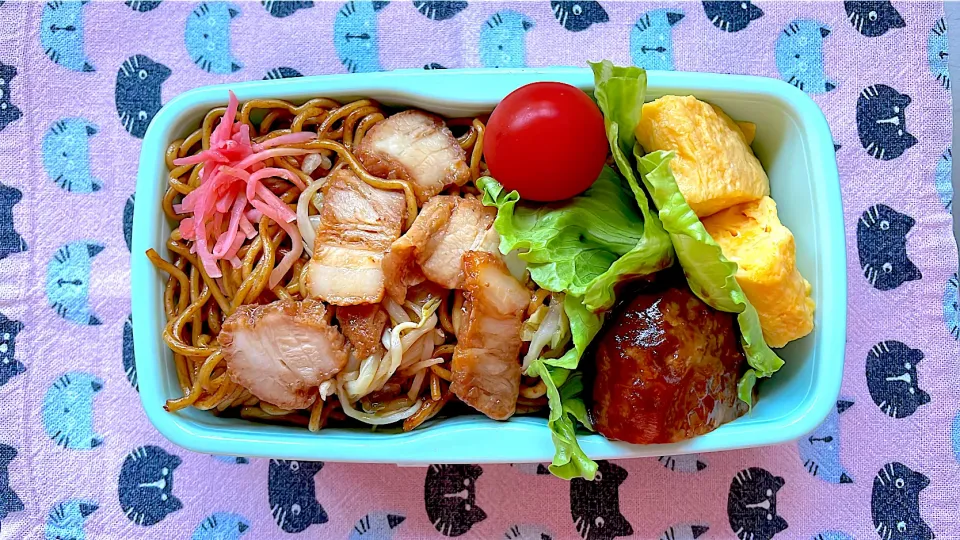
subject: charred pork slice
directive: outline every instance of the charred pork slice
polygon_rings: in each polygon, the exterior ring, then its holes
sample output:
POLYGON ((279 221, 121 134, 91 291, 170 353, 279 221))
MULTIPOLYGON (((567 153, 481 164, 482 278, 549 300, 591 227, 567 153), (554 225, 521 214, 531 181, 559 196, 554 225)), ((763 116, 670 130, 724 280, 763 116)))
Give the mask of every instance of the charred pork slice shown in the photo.
POLYGON ((463 258, 465 269, 465 315, 457 336, 458 340, 452 360, 452 378, 451 389, 460 400, 493 419, 504 420, 510 417, 515 411, 519 389, 521 370, 519 358, 522 318, 530 299, 530 292, 512 276, 498 256, 483 252, 468 252, 463 258))
POLYGON ((365 135, 357 149, 357 154, 366 169, 375 175, 388 178, 409 180, 421 205, 450 185, 464 185, 471 177, 465 153, 454 136, 439 117, 416 110, 408 110, 396 114, 374 125, 365 135))
POLYGON ((394 242, 383 261, 387 291, 395 301, 402 302, 406 294, 407 287, 417 284, 425 278, 447 289, 461 289, 464 282, 464 254, 469 251, 484 251, 497 253, 499 237, 493 227, 497 209, 484 206, 479 200, 448 196, 435 196, 424 206, 413 225, 401 238, 394 242))
POLYGON ((246 388, 260 400, 285 409, 302 409, 310 406, 316 398, 318 386, 338 373, 347 361, 345 341, 340 332, 329 323, 329 316, 322 302, 311 300, 298 301, 277 301, 267 305, 243 305, 225 320, 218 338, 223 350, 229 376, 236 383, 246 388))
POLYGON ((309 263, 307 286, 309 296, 340 306, 381 302, 384 292, 384 279, 381 263, 384 253, 399 236, 406 204, 401 192, 377 189, 369 185, 348 170, 340 170, 333 175, 322 189, 324 201, 312 259, 309 263))

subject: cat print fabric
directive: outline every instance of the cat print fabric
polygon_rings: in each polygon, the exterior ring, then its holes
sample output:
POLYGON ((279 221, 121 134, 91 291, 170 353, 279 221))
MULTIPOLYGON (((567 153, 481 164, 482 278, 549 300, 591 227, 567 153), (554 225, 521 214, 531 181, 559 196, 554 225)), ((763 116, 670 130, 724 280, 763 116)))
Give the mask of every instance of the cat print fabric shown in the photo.
POLYGON ((274 17, 281 18, 290 16, 300 10, 313 7, 314 3, 310 1, 280 0, 263 0, 261 3, 270 15, 274 17))
POLYGON ((121 66, 117 74, 115 97, 118 115, 125 130, 135 137, 142 139, 150 122, 161 107, 161 86, 171 75, 170 69, 142 54, 138 54, 127 59, 121 66))
POLYGON ((203 520, 194 531, 191 540, 239 540, 250 528, 250 522, 244 517, 238 514, 225 512, 216 512, 203 520))
POLYGON ((375 512, 366 515, 356 522, 347 540, 372 540, 376 539, 391 540, 394 536, 394 531, 406 520, 405 516, 393 513, 385 512, 375 512))
POLYGON ((9 125, 22 117, 22 111, 13 103, 11 89, 11 83, 13 79, 18 73, 16 67, 0 62, 0 132, 9 125))
POLYGON ((185 44, 190 57, 199 68, 210 73, 222 74, 237 72, 243 67, 240 61, 234 58, 231 53, 230 27, 232 20, 240 15, 240 9, 236 6, 223 2, 204 2, 195 8, 187 19, 185 30, 185 44))
POLYGON ((899 92, 890 86, 879 84, 870 86, 862 90, 857 100, 856 113, 857 127, 861 144, 868 154, 879 160, 891 160, 900 156, 908 149, 917 144, 917 138, 907 131, 906 109, 912 101, 910 96, 899 92))
POLYGON ((476 524, 486 519, 488 515, 476 504, 477 480, 483 473, 482 467, 472 465, 431 465, 427 471, 424 488, 426 513, 437 532, 447 537, 457 537, 466 533, 476 524))
POLYGON ((918 372, 918 364, 924 357, 923 352, 896 341, 884 341, 873 347, 867 357, 866 368, 867 387, 874 402, 885 414, 897 419, 909 417, 915 413, 917 408, 930 402, 930 395, 919 387, 918 372))
POLYGON ((913 218, 883 204, 877 204, 864 211, 858 220, 856 231, 859 260, 863 276, 871 286, 880 291, 885 291, 897 288, 907 282, 918 280, 922 277, 921 271, 909 258, 906 249, 907 237, 916 222, 913 218))
POLYGON ((800 89, 812 94, 825 93, 836 89, 836 83, 828 80, 824 65, 824 39, 830 35, 831 31, 829 27, 813 20, 798 20, 790 23, 778 37, 775 49, 777 67, 782 79, 800 89))
POLYGON ((94 432, 94 396, 103 389, 104 382, 96 376, 83 372, 69 372, 57 379, 46 392, 43 404, 43 423, 47 435, 56 445, 73 449, 93 449, 103 444, 103 437, 94 432))
POLYGON ((328 521, 328 516, 316 498, 314 477, 323 467, 325 463, 291 460, 270 460, 268 486, 270 512, 278 528, 288 533, 300 533, 312 525, 322 525, 328 521))
POLYGON ((88 2, 65 0, 55 0, 44 4, 43 12, 40 23, 40 42, 47 57, 55 63, 73 71, 92 72, 96 70, 84 53, 84 5, 88 2))
POLYGON ((0 387, 9 382, 10 380, 26 371, 26 366, 16 358, 15 354, 16 350, 16 340, 19 333, 24 327, 22 323, 18 321, 9 319, 2 313, 0 313, 0 387))
POLYGON ((0 260, 17 253, 23 252, 27 250, 27 246, 25 241, 21 235, 16 231, 14 223, 14 207, 22 198, 22 193, 19 189, 0 183, 0 260))
POLYGON ((854 404, 851 400, 839 399, 836 404, 836 408, 831 410, 826 420, 814 431, 798 440, 798 451, 804 467, 811 475, 833 484, 844 484, 853 483, 853 479, 840 463, 841 452, 840 443, 841 438, 840 421, 840 416, 854 404))
POLYGON ((428 18, 435 21, 449 20, 468 7, 468 3, 464 1, 414 1, 413 3, 418 12, 428 18))
POLYGON ((23 511, 25 507, 22 500, 10 486, 9 475, 9 469, 12 461, 16 458, 18 453, 16 449, 11 446, 0 443, 0 528, 4 519, 11 513, 23 511))
POLYGON ((340 8, 336 15, 333 31, 334 35, 334 45, 341 64, 351 73, 373 72, 381 70, 379 55, 378 28, 377 13, 386 6, 387 2, 371 2, 350 0, 340 8))
POLYGON ((72 499, 58 503, 51 508, 46 521, 44 531, 44 540, 63 540, 67 539, 78 540, 86 540, 86 535, 84 525, 88 517, 100 507, 94 501, 72 499))
MULTIPOLYGON (((957 250, 952 234, 953 186, 949 18, 942 3, 898 0, 814 2, 664 0, 660 2, 585 1, 269 0, 117 1, 49 0, 45 2, 0 2, 0 297, 0 539, 277 539, 281 538, 583 540, 633 538, 665 540, 753 539, 816 540, 960 538, 960 390, 960 310, 957 250), (132 305, 145 297, 130 287, 130 265, 144 260, 133 215, 153 211, 135 195, 142 142, 161 108, 192 88, 251 81, 270 86, 291 78, 401 70, 501 69, 576 66, 604 58, 648 69, 653 86, 664 71, 760 76, 817 105, 829 124, 840 181, 843 222, 830 233, 845 236, 847 269, 845 353, 838 395, 822 397, 824 419, 783 446, 706 453, 691 445, 657 451, 657 458, 600 461, 597 481, 562 481, 549 473, 549 454, 530 464, 437 464, 423 467, 269 459, 229 448, 216 457, 182 449, 156 432, 139 398, 152 349, 135 351, 132 305)), ((800 248, 813 240, 806 224, 790 222, 782 178, 771 176, 772 193, 800 248)), ((764 165, 779 157, 769 147, 770 124, 758 120, 755 151, 764 165)), ((776 379, 760 382, 758 408, 772 404, 764 396, 807 389, 776 379)), ((802 340, 783 349, 787 377, 814 343, 802 340)), ((816 295, 829 276, 816 276, 812 260, 799 262, 816 295)), ((728 110, 736 120, 750 108, 728 110)), ((209 420, 209 412, 180 412, 209 420)), ((317 446, 335 434, 319 432, 317 446)), ((151 415, 167 414, 154 402, 151 415)))
POLYGON ((726 32, 738 32, 744 30, 751 22, 763 16, 763 10, 749 1, 740 2, 728 1, 703 1, 703 9, 710 22, 716 27, 726 32))
POLYGON ((949 90, 951 82, 950 75, 948 68, 949 52, 946 20, 942 18, 936 21, 930 31, 928 37, 927 45, 928 51, 928 60, 931 72, 944 89, 949 90))
POLYGON ((492 15, 483 25, 480 31, 480 38, 479 53, 482 66, 490 68, 515 68, 526 67, 526 47, 525 43, 526 33, 534 27, 534 22, 524 14, 511 10, 503 10, 492 15))
POLYGON ((155 446, 150 445, 137 448, 129 453, 123 461, 118 483, 119 502, 124 515, 134 524, 141 526, 152 526, 163 520, 171 513, 183 509, 183 504, 174 494, 174 471, 182 462, 181 458, 155 446))
POLYGON ((628 476, 628 472, 616 464, 606 461, 598 461, 598 470, 593 481, 575 479, 570 481, 570 513, 578 533, 583 540, 611 540, 617 537, 633 535, 635 529, 621 512, 620 501, 620 488, 628 476))
POLYGON ((91 174, 90 139, 98 133, 98 127, 83 118, 67 118, 55 122, 44 135, 42 145, 43 165, 48 177, 56 185, 67 192, 88 193, 102 190, 102 183, 91 174))
POLYGON ((631 30, 630 43, 631 58, 634 64, 647 70, 674 70, 673 38, 672 28, 684 18, 684 14, 680 10, 664 9, 657 9, 644 13, 637 21, 631 30))
POLYGON ((89 289, 93 258, 103 251, 104 246, 92 241, 78 241, 65 245, 57 250, 48 264, 46 276, 46 287, 48 304, 60 317, 75 324, 95 326, 103 324, 101 320, 93 313, 88 303, 89 289))
POLYGON ((756 539, 769 539, 788 528, 788 522, 777 513, 777 494, 785 483, 784 478, 775 476, 763 468, 752 467, 736 473, 730 485, 727 508, 729 523, 734 535, 741 540, 756 539))
POLYGON ((905 28, 906 24, 903 18, 889 0, 882 1, 844 1, 844 7, 849 21, 855 30, 867 37, 876 37, 881 36, 893 29, 905 28))
POLYGON ((586 0, 564 1, 554 1, 550 2, 551 8, 558 23, 565 29, 572 32, 579 32, 587 29, 595 23, 603 23, 609 20, 608 15, 599 2, 586 0))
POLYGON ((897 461, 884 465, 874 478, 871 499, 871 515, 877 534, 884 540, 928 540, 935 537, 932 530, 923 519, 920 510, 919 495, 931 482, 924 474, 912 470, 907 466, 897 461))

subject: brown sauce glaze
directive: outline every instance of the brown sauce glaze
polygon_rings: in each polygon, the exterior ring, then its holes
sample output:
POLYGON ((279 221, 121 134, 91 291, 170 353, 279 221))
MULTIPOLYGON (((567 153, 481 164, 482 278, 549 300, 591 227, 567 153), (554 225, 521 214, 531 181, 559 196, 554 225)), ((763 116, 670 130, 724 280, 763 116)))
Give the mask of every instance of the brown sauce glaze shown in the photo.
POLYGON ((686 286, 673 284, 668 288, 657 287, 647 288, 632 298, 622 302, 595 344, 592 413, 595 428, 607 438, 638 444, 672 443, 701 435, 742 415, 747 409, 746 404, 737 399, 737 382, 745 367, 745 358, 740 349, 734 314, 715 311, 697 298, 686 286))

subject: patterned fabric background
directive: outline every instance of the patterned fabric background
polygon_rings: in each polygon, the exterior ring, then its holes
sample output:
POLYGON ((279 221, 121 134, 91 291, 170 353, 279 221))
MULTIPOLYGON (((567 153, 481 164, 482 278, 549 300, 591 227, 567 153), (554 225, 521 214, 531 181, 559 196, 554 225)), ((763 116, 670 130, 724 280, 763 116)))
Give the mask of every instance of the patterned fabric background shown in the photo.
POLYGON ((188 3, 131 0, 124 3, 1 3, 0 8, 0 538, 282 538, 293 532, 316 538, 610 538, 633 535, 644 538, 879 538, 894 539, 960 538, 960 367, 957 253, 951 232, 951 123, 946 31, 941 3, 898 2, 788 3, 761 2, 619 3, 612 2, 320 2, 188 3), (197 455, 175 447, 154 431, 141 411, 132 353, 128 262, 134 183, 141 136, 161 104, 191 87, 231 81, 387 69, 572 65, 603 58, 650 68, 751 74, 782 78, 808 92, 824 110, 834 133, 843 190, 849 263, 849 332, 843 389, 836 410, 818 430, 793 444, 755 450, 601 464, 602 480, 564 482, 533 466, 435 466, 428 469, 326 463, 287 463, 197 455))

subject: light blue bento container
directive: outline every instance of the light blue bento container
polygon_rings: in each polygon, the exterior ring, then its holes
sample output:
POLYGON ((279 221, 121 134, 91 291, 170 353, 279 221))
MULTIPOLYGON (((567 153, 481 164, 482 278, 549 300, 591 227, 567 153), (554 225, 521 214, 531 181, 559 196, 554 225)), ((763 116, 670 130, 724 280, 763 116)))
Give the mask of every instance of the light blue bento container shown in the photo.
MULTIPOLYGON (((383 433, 361 428, 326 429, 314 434, 303 428, 261 424, 234 418, 219 418, 210 413, 190 408, 173 414, 162 409, 166 400, 181 396, 172 356, 161 337, 165 322, 161 295, 167 276, 155 269, 144 254, 150 247, 167 257, 165 243, 172 228, 159 205, 167 186, 164 153, 169 142, 192 132, 209 109, 226 104, 228 87, 243 101, 255 98, 277 98, 298 102, 320 96, 344 100, 369 97, 388 105, 418 107, 450 117, 468 116, 491 111, 501 98, 520 86, 535 81, 561 81, 592 91, 593 77, 589 69, 552 68, 511 70, 410 70, 382 73, 324 76, 251 82, 201 88, 184 93, 167 103, 152 121, 143 142, 138 176, 133 234, 132 285, 135 355, 142 403, 150 420, 169 441, 190 450, 205 453, 306 460, 396 463, 406 465, 448 463, 548 462, 555 452, 545 419, 520 416, 500 423, 479 415, 433 420, 410 433, 383 433)), ((795 233, 798 268, 811 283, 817 307, 814 332, 779 351, 787 364, 772 379, 761 381, 758 405, 747 415, 708 434, 677 444, 641 446, 609 441, 597 434, 580 436, 581 447, 595 460, 715 451, 784 443, 813 430, 835 405, 842 377, 846 327, 846 260, 840 189, 832 137, 822 112, 805 93, 777 79, 696 73, 648 72, 648 101, 666 94, 692 95, 716 104, 737 120, 755 122, 757 131, 753 148, 768 173, 781 220, 795 233)))

